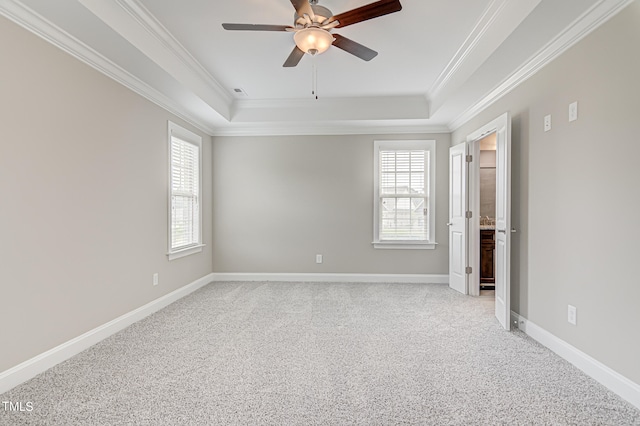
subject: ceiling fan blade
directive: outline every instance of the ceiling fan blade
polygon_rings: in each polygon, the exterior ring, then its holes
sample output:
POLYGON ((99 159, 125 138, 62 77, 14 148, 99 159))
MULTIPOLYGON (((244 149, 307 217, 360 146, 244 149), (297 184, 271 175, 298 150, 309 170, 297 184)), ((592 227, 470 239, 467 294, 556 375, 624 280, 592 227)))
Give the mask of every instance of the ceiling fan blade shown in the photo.
POLYGON ((291 53, 283 65, 283 67, 294 67, 298 64, 305 53, 300 49, 296 46, 295 46, 291 53))
POLYGON ((315 15, 311 6, 308 0, 290 0, 296 11, 297 15, 301 17, 305 15, 305 14, 309 16, 313 21, 315 15))
POLYGON ((337 15, 336 15, 326 20, 325 24, 336 20, 340 23, 335 27, 339 28, 382 16, 399 11, 403 8, 399 0, 381 0, 337 15))
POLYGON ((338 34, 332 34, 335 39, 333 45, 364 60, 369 61, 379 54, 377 52, 349 39, 338 34))
POLYGON ((221 24, 225 30, 255 31, 288 31, 288 29, 292 29, 294 27, 283 25, 279 25, 257 24, 246 24, 226 23, 221 24))

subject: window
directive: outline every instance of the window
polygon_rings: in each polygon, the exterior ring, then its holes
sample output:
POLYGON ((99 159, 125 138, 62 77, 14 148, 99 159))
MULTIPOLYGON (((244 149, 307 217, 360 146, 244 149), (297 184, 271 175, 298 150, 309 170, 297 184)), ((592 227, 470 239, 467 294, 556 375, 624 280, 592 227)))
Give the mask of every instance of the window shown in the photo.
POLYGON ((201 251, 203 247, 201 233, 201 146, 202 138, 195 134, 169 121, 169 174, 170 178, 169 197, 169 260, 189 255, 201 251))
POLYGON ((373 243, 375 248, 432 249, 436 246, 434 231, 435 217, 435 140, 414 140, 412 141, 375 141, 374 146, 375 165, 374 188, 374 239, 373 243))

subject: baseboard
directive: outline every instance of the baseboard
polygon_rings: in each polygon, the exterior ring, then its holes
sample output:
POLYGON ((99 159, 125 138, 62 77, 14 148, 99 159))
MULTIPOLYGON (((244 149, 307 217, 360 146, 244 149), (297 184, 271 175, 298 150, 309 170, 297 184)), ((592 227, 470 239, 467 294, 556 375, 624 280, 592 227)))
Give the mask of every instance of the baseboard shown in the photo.
POLYGON ((447 274, 370 274, 348 273, 214 273, 213 281, 271 281, 294 282, 379 282, 402 283, 433 283, 448 284, 449 278, 447 274))
POLYGON ((8 391, 14 387, 30 379, 52 367, 74 356, 95 344, 157 311, 195 291, 213 281, 213 273, 208 275, 138 308, 51 349, 1 373, 0 374, 0 394, 8 391))
POLYGON ((530 321, 516 313, 512 311, 511 314, 512 319, 517 325, 519 329, 569 362, 600 383, 639 409, 640 409, 640 385, 625 377, 571 345, 530 321))

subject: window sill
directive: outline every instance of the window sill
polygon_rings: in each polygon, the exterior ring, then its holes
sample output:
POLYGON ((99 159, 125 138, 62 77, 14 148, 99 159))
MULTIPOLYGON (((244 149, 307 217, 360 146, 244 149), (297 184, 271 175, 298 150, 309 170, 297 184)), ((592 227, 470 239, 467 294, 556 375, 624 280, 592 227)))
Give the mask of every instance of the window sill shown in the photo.
POLYGON ((192 246, 167 253, 168 260, 172 260, 184 257, 197 253, 202 252, 202 248, 206 245, 202 244, 192 246))
POLYGON ((437 243, 433 242, 411 241, 375 241, 372 243, 375 249, 412 249, 427 250, 431 250, 436 248, 437 243))

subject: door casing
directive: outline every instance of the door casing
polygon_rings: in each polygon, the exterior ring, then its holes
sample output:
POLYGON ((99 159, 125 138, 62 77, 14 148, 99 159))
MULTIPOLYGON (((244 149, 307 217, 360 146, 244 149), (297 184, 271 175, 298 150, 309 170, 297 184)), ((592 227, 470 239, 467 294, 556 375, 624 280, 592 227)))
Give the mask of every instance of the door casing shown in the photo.
MULTIPOLYGON (((466 140, 468 153, 473 156, 473 160, 469 165, 467 172, 468 179, 467 184, 468 207, 472 212, 472 218, 468 220, 467 245, 468 243, 467 260, 468 264, 471 268, 471 272, 468 277, 468 293, 473 296, 480 296, 480 223, 479 219, 480 209, 480 165, 479 161, 480 151, 480 140, 500 130, 499 127, 504 127, 506 122, 506 137, 510 140, 510 115, 506 113, 468 135, 466 140)), ((510 256, 507 252, 505 300, 507 310, 510 310, 510 256)), ((507 210, 506 237, 508 239, 507 250, 510 250, 510 237, 511 229, 510 206, 507 210)), ((508 159, 505 172, 507 180, 507 191, 510 191, 510 161, 508 159)), ((510 327, 509 314, 507 311, 507 320, 504 326, 508 331, 510 327)), ((510 150, 510 141, 507 145, 507 149, 510 150)), ((510 157, 510 151, 506 155, 510 157)))

